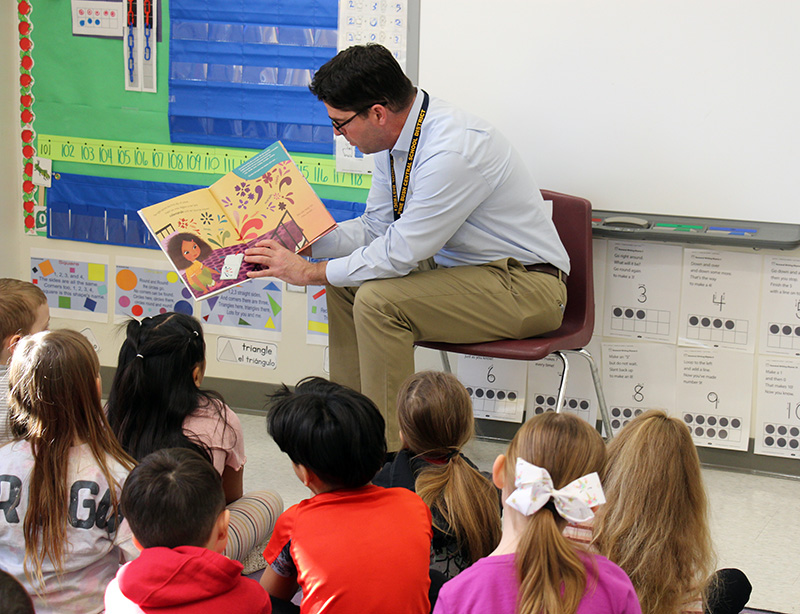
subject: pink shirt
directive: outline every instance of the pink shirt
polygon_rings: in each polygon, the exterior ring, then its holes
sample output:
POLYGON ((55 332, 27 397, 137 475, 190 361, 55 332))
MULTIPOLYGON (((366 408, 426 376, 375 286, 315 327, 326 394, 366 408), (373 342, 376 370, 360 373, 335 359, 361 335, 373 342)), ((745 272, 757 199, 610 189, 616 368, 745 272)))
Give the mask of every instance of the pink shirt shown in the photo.
POLYGON ((184 434, 191 439, 203 444, 211 451, 214 467, 221 475, 227 465, 237 471, 243 467, 246 461, 244 450, 244 437, 239 417, 226 405, 222 403, 222 417, 216 407, 207 403, 198 407, 196 411, 185 419, 183 425, 184 434))

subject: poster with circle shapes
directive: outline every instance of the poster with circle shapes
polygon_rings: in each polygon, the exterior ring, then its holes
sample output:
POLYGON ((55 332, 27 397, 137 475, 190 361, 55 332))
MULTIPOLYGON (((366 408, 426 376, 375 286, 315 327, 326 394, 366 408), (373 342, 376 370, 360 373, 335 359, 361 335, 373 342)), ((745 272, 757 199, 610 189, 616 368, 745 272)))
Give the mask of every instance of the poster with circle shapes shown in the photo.
POLYGON ((140 261, 134 262, 127 260, 116 264, 115 283, 116 292, 115 305, 115 315, 119 320, 130 316, 139 319, 173 311, 194 316, 194 305, 191 295, 175 271, 158 267, 162 263, 140 261))

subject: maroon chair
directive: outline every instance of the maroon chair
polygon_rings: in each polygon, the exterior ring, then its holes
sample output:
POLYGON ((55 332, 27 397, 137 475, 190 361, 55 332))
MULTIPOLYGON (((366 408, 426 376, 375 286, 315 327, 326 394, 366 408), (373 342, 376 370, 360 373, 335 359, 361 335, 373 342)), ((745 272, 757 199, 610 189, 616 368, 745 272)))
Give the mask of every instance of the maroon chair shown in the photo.
POLYGON ((470 344, 455 344, 439 342, 417 342, 416 346, 440 350, 445 371, 451 372, 447 352, 514 360, 535 361, 554 354, 560 357, 564 366, 559 389, 556 407, 559 412, 563 409, 569 370, 568 355, 576 354, 584 357, 590 366, 602 422, 606 435, 611 438, 612 430, 598 369, 589 352, 584 349, 592 337, 595 311, 594 302, 591 213, 591 203, 586 199, 550 191, 542 190, 543 199, 553 201, 553 222, 570 257, 571 267, 567 283, 568 299, 562 324, 557 330, 536 337, 519 340, 502 340, 470 344))

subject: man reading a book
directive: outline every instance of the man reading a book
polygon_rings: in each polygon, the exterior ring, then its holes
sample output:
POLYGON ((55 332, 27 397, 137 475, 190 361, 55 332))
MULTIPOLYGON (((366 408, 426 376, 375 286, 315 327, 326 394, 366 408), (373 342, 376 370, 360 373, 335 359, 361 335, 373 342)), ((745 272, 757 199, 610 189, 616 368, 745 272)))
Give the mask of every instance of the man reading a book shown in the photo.
POLYGON ((370 396, 386 417, 389 450, 400 447, 395 412, 396 394, 402 382, 415 371, 413 343, 420 340, 465 343, 535 336, 559 328, 564 310, 569 259, 546 210, 537 185, 508 141, 487 123, 413 86, 389 51, 378 44, 346 48, 317 71, 309 88, 325 104, 335 132, 365 153, 379 153, 364 215, 344 223, 311 246, 314 258, 332 258, 324 262, 309 262, 273 241, 262 241, 247 252, 246 260, 263 266, 251 276, 274 276, 296 285, 327 284, 331 379, 370 396))

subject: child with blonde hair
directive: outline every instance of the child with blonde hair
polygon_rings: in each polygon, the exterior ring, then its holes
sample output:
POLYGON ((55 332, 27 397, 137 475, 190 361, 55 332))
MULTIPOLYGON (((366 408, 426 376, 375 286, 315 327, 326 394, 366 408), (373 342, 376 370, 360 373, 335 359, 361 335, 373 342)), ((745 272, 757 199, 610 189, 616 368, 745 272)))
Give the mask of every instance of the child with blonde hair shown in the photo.
POLYGON ((703 612, 704 608, 713 614, 730 614, 741 611, 749 597, 751 587, 743 573, 735 569, 725 569, 713 574, 713 550, 708 522, 708 506, 697 452, 688 428, 680 419, 668 416, 664 411, 651 410, 635 418, 621 430, 609 445, 604 485, 607 500, 598 513, 594 526, 593 546, 629 573, 645 614, 677 614, 681 612, 703 612))
POLYGON ((496 614, 640 614, 640 608, 631 581, 619 567, 604 557, 586 553, 564 537, 561 533, 567 522, 585 521, 593 516, 592 509, 604 501, 597 471, 602 471, 605 459, 605 446, 599 434, 586 422, 571 414, 550 412, 536 416, 524 424, 513 439, 506 454, 497 457, 493 469, 494 482, 503 492, 504 509, 502 539, 495 550, 443 586, 433 611, 437 614, 492 612, 496 614))
POLYGON ((88 614, 102 611, 104 588, 114 576, 122 560, 135 558, 138 553, 132 543, 130 530, 118 511, 122 484, 134 463, 121 447, 111 431, 101 404, 99 362, 90 342, 77 331, 56 330, 25 337, 18 342, 10 367, 10 422, 13 440, 0 448, 0 493, 7 493, 0 501, 0 567, 13 575, 32 596, 39 614, 60 613, 88 614))
POLYGON ((399 391, 397 411, 402 448, 373 480, 373 484, 386 487, 403 487, 418 493, 432 511, 434 533, 431 548, 431 567, 450 578, 494 550, 500 538, 500 504, 497 489, 460 450, 474 435, 474 422, 471 399, 465 387, 451 374, 435 371, 422 371, 408 378, 399 391))
POLYGON ((8 426, 8 366, 15 347, 22 337, 48 329, 50 317, 46 294, 34 283, 11 278, 1 278, 0 283, 0 445, 10 440, 11 436, 8 426))

